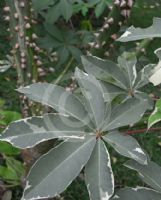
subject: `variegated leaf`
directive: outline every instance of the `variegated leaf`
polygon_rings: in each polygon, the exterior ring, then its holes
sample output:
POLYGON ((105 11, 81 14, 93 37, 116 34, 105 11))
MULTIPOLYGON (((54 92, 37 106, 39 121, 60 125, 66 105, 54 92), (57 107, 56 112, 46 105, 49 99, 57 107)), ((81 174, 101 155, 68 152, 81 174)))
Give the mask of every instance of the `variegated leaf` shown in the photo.
POLYGON ((98 138, 97 143, 91 156, 85 168, 86 184, 89 192, 90 200, 108 200, 113 195, 114 191, 114 179, 112 170, 111 166, 110 157, 107 149, 104 143, 100 138, 99 140, 98 138))
POLYGON ((145 112, 149 107, 149 105, 148 100, 145 99, 141 100, 134 98, 130 98, 132 99, 129 99, 117 106, 111 111, 111 117, 109 123, 105 123, 103 128, 101 129, 104 131, 116 129, 116 128, 124 126, 131 124, 133 124, 137 122, 141 119, 145 112))
POLYGON ((71 138, 76 139, 82 139, 83 141, 85 134, 83 130, 83 125, 79 122, 73 119, 60 115, 51 114, 47 114, 42 117, 32 117, 24 119, 19 120, 12 123, 6 128, 0 137, 1 142, 2 141, 6 141, 12 144, 17 147, 22 148, 28 148, 34 146, 39 143, 47 140, 56 138, 61 139, 67 139, 71 138), (77 129, 76 125, 79 125, 77 129))
POLYGON ((149 79, 152 74, 153 74, 153 69, 154 71, 155 65, 153 64, 150 64, 146 65, 143 69, 139 71, 137 77, 134 87, 136 90, 141 88, 149 83, 149 79))
POLYGON ((64 142, 62 143, 54 149, 51 150, 37 161, 32 168, 27 178, 27 183, 22 200, 32 200, 48 198, 54 197, 58 195, 65 190, 78 175, 82 169, 89 159, 95 145, 96 141, 95 137, 91 137, 81 142, 74 143, 68 142, 64 142))
POLYGON ((139 188, 127 188, 119 190, 111 200, 119 200, 117 199, 122 200, 160 200, 161 198, 161 194, 156 191, 149 188, 137 187, 139 188))
POLYGON ((82 92, 85 97, 86 101, 86 105, 87 103, 90 110, 88 111, 91 112, 93 114, 93 118, 97 129, 101 129, 100 128, 104 121, 105 115, 106 105, 104 102, 103 93, 103 89, 101 85, 97 79, 92 75, 89 75, 78 69, 76 69, 75 74, 75 78, 76 78, 78 82, 82 92))
POLYGON ((145 153, 140 146, 136 140, 132 136, 122 133, 121 133, 117 131, 113 131, 107 134, 108 135, 103 136, 103 139, 108 143, 120 154, 127 157, 131 158, 135 160, 141 164, 147 164, 147 157, 145 153))
POLYGON ((161 167, 155 163, 151 161, 148 162, 148 165, 142 165, 137 162, 133 160, 132 160, 125 162, 125 166, 131 169, 136 170, 139 174, 141 178, 145 183, 149 185, 157 191, 159 191, 161 194, 161 167))
POLYGON ((160 79, 161 75, 161 48, 158 49, 153 52, 157 55, 157 56, 159 59, 159 61, 157 65, 154 65, 155 67, 152 72, 153 72, 149 78, 149 80, 152 84, 153 83, 154 86, 161 84, 161 77, 160 79))
POLYGON ((115 85, 122 88, 122 89, 126 89, 127 84, 126 79, 126 78, 122 72, 114 62, 107 60, 103 60, 99 58, 92 56, 82 56, 82 62, 85 69, 88 74, 92 74, 93 75, 97 78, 101 80, 106 81, 115 85))
POLYGON ((154 17, 153 22, 152 26, 151 26, 147 28, 136 28, 132 26, 133 27, 128 28, 124 34, 118 39, 118 41, 123 42, 133 41, 143 39, 149 38, 153 38, 157 37, 155 38, 161 37, 161 18, 155 18, 154 17))
POLYGON ((90 122, 90 120, 87 111, 85 110, 83 105, 78 98, 77 98, 71 93, 67 91, 63 88, 60 86, 55 85, 46 83, 37 83, 26 87, 20 88, 19 87, 18 91, 24 94, 32 100, 42 103, 42 104, 50 106, 60 113, 66 114, 75 118, 81 121, 85 124, 89 124, 90 122))
POLYGON ((124 73, 125 71, 125 76, 127 79, 127 85, 128 83, 127 87, 131 89, 132 89, 135 83, 137 76, 136 65, 136 61, 137 63, 136 57, 132 56, 130 56, 131 54, 126 52, 122 54, 118 59, 118 63, 121 69, 122 67, 123 71, 124 73))
POLYGON ((148 128, 149 128, 155 124, 161 121, 161 99, 157 101, 155 106, 155 110, 153 112, 150 116, 148 120, 148 128))

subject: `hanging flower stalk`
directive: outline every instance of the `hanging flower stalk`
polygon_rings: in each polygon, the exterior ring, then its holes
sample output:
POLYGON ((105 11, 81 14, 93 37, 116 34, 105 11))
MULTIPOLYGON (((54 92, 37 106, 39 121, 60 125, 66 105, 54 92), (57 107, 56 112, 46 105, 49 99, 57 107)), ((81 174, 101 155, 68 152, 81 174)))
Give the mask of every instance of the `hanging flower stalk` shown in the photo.
MULTIPOLYGON (((42 64, 43 63, 39 60, 39 56, 38 56, 41 51, 41 50, 36 44, 37 35, 34 33, 33 26, 36 22, 33 18, 33 11, 31 7, 31 1, 27 0, 6 0, 6 5, 4 8, 5 15, 4 18, 5 21, 8 21, 9 25, 10 38, 11 48, 12 48, 11 53, 13 56, 13 64, 17 71, 17 75, 18 77, 17 82, 18 86, 23 86, 38 81, 38 69, 42 64)), ((31 114, 35 114, 38 112, 33 104, 24 97, 21 96, 21 104, 23 114, 25 117, 31 114)))

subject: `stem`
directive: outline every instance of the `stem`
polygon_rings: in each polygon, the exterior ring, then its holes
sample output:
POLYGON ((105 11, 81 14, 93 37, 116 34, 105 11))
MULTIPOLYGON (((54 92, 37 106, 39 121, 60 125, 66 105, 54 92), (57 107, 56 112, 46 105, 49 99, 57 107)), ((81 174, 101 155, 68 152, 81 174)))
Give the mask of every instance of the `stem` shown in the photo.
POLYGON ((59 84, 59 83, 68 70, 70 67, 74 59, 73 56, 69 61, 67 65, 62 72, 54 82, 54 84, 59 84))
POLYGON ((144 129, 134 130, 129 130, 124 133, 128 134, 133 134, 146 133, 150 131, 160 131, 161 129, 161 127, 157 127, 159 128, 154 128, 146 129, 148 128, 144 129))

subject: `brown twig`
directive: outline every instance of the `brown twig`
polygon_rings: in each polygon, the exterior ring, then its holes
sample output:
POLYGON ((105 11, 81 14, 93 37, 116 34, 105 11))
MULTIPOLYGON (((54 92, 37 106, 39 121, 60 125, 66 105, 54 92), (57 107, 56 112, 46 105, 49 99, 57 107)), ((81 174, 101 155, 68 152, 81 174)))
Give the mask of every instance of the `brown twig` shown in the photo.
POLYGON ((128 134, 134 134, 145 133, 153 131, 160 131, 161 129, 161 127, 157 127, 159 128, 154 128, 146 129, 148 128, 136 130, 129 130, 124 133, 128 134))

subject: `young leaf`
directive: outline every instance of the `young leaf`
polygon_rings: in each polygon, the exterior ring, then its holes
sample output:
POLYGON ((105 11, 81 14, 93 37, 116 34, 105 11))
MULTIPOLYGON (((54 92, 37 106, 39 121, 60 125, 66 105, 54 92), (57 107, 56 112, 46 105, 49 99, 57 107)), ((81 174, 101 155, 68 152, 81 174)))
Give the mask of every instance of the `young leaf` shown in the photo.
POLYGON ((148 120, 148 128, 149 128, 155 124, 161 121, 161 99, 157 101, 155 106, 155 110, 153 112, 150 116, 148 120))
POLYGON ((24 94, 32 100, 42 103, 42 104, 50 106, 60 113, 66 114, 75 118, 79 120, 85 124, 89 124, 90 120, 88 114, 84 108, 83 104, 81 103, 79 99, 75 97, 72 93, 67 91, 63 88, 60 86, 55 85, 46 83, 37 83, 26 87, 19 88, 18 91, 24 94))
POLYGON ((160 200, 161 198, 161 194, 156 191, 149 188, 145 188, 145 187, 143 188, 139 187, 137 188, 127 188, 119 190, 111 200, 137 200, 135 199, 140 200, 160 200))
POLYGON ((127 157, 131 158, 144 165, 147 164, 147 157, 143 150, 141 148, 137 141, 135 139, 129 135, 124 134, 117 131, 113 131, 107 134, 108 135, 103 136, 103 139, 108 143, 120 154, 127 157))
POLYGON ((46 198, 54 197, 64 191, 68 186, 76 177, 80 172, 89 159, 94 147, 96 142, 96 138, 91 137, 80 143, 78 142, 76 143, 64 142, 54 149, 50 150, 47 154, 41 157, 34 165, 31 170, 27 179, 27 184, 24 192, 23 199, 26 200, 46 198), (41 171, 41 176, 39 175, 41 171))
POLYGON ((151 26, 147 28, 136 28, 132 26, 133 27, 128 28, 124 34, 118 39, 118 41, 123 42, 133 41, 142 39, 158 37, 161 37, 161 18, 155 18, 154 17, 153 22, 152 26, 151 26))
POLYGON ((104 143, 100 138, 99 140, 98 138, 97 143, 91 156, 85 168, 85 170, 86 184, 89 192, 90 200, 101 200, 105 199, 108 200, 113 195, 114 191, 114 180, 113 173, 111 167, 110 157, 107 149, 104 143))
POLYGON ((93 120, 94 118, 95 124, 97 129, 100 129, 100 127, 104 121, 105 115, 106 106, 104 102, 103 94, 103 90, 100 83, 99 82, 94 76, 86 74, 82 71, 78 69, 76 69, 75 74, 75 76, 78 82, 83 94, 85 97, 87 101, 85 102, 88 104, 93 115, 93 120))
POLYGON ((9 126, 3 133, 0 137, 1 142, 2 141, 6 141, 12 144, 17 147, 22 148, 28 148, 34 146, 39 143, 47 140, 56 138, 61 139, 73 138, 74 139, 83 139, 84 132, 80 129, 84 125, 79 124, 81 123, 75 122, 75 125, 79 126, 80 128, 72 127, 74 126, 74 122, 74 121, 65 117, 57 115, 51 114, 47 115, 43 116, 45 117, 33 117, 20 120, 14 122, 9 125, 9 126))
POLYGON ((125 166, 131 169, 136 170, 139 174, 141 178, 145 183, 149 185, 157 191, 161 192, 161 167, 155 163, 151 161, 148 162, 148 165, 142 165, 133 160, 132 160, 125 162, 125 166))

